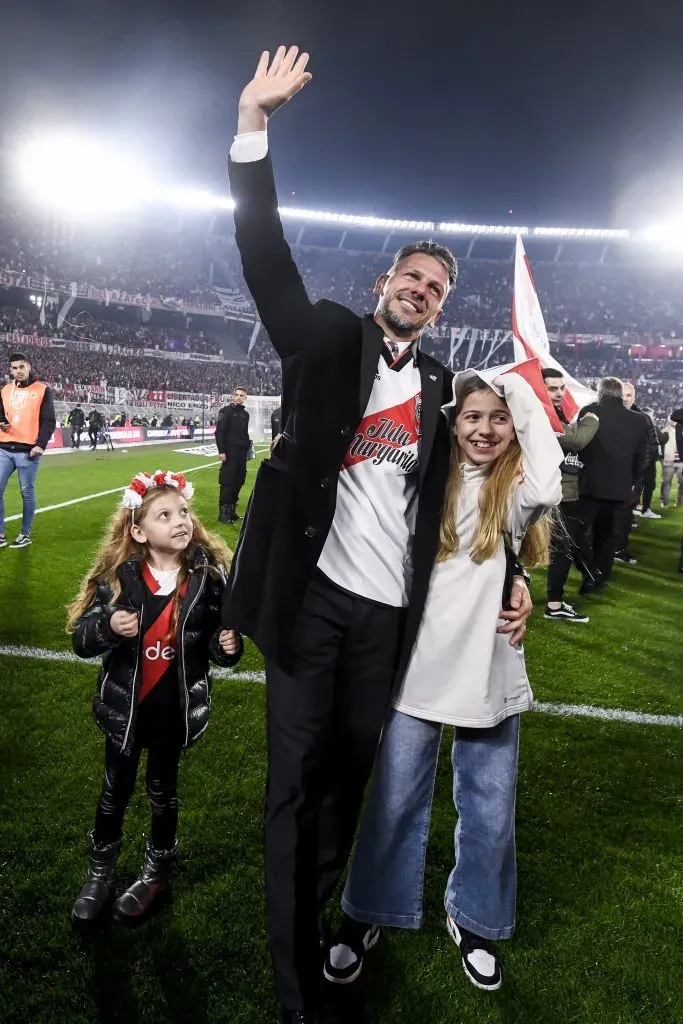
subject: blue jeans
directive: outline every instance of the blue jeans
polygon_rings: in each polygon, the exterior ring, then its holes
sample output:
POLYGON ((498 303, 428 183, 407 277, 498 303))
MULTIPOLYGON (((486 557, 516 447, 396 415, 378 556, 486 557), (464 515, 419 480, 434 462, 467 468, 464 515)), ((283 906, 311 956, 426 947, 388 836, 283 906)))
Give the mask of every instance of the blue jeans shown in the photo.
POLYGON ((21 532, 29 536, 36 508, 35 481, 41 457, 30 459, 28 452, 15 452, 0 448, 0 534, 4 534, 4 493, 10 477, 15 470, 18 474, 23 504, 23 512, 21 532))
MULTIPOLYGON (((388 717, 350 871, 342 898, 343 909, 350 917, 364 922, 418 929, 422 923, 425 858, 442 725, 392 711, 388 717)), ((456 728, 453 745, 454 803, 459 816, 455 830, 455 865, 446 884, 445 909, 455 922, 485 939, 509 939, 514 931, 516 894, 515 809, 518 757, 519 715, 513 715, 491 729, 456 728)))

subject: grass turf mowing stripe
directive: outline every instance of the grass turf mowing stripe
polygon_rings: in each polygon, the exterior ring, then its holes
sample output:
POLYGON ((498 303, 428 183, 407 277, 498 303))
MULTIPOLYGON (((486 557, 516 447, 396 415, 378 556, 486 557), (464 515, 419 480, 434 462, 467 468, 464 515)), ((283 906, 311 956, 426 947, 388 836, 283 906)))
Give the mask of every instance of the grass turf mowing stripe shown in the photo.
MULTIPOLYGON (((78 504, 122 491, 129 485, 127 483, 115 488, 79 497, 55 504, 36 509, 36 515, 78 504)), ((212 462, 187 469, 182 471, 185 475, 205 469, 218 466, 220 462, 212 462)), ((5 517, 5 522, 11 522, 22 518, 22 513, 19 513, 5 517)))
MULTIPOLYGON (((603 708, 585 704, 579 705, 544 702, 534 702, 531 710, 562 717, 587 717, 643 725, 670 726, 683 729, 683 715, 660 715, 617 708, 603 708)), ((16 657, 32 659, 83 664, 97 663, 99 659, 81 659, 71 652, 15 645, 0 645, 0 656, 16 657)), ((241 682, 265 683, 265 671, 241 671, 213 667, 213 676, 241 682)))

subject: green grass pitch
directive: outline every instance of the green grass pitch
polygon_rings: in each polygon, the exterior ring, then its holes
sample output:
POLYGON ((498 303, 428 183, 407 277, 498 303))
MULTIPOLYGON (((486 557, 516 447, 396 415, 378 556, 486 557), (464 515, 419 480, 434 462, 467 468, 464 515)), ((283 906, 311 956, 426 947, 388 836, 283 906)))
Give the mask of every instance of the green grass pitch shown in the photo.
MULTIPOLYGON (((71 932, 68 912, 84 877, 87 841, 101 782, 103 741, 88 712, 95 676, 92 666, 37 658, 0 653, 0 1022, 252 1024, 278 1021, 264 927, 261 817, 265 774, 264 689, 259 683, 222 679, 215 683, 212 720, 206 736, 180 766, 181 854, 172 903, 135 934, 109 924, 93 942, 81 942, 71 932)), ((441 895, 451 863, 454 820, 447 749, 439 767, 426 880, 426 925, 420 933, 386 933, 369 961, 359 990, 333 1011, 333 1018, 388 1024, 680 1024, 683 1020, 683 884, 682 729, 530 712, 522 720, 517 833, 519 870, 517 932, 512 942, 500 943, 506 982, 492 996, 470 987, 444 926, 441 895)), ((631 545, 639 565, 615 569, 614 586, 580 604, 592 617, 589 626, 543 621, 543 576, 534 579, 535 610, 526 643, 529 673, 537 700, 674 715, 683 713, 683 576, 677 572, 683 512, 669 509, 660 521, 640 521, 631 545)), ((30 549, 0 551, 0 646, 70 650, 63 613, 89 563, 118 497, 114 493, 37 515, 30 549)), ((176 451, 182 444, 44 458, 37 482, 39 508, 124 486, 138 470, 195 468, 196 510, 208 526, 217 528, 217 471, 213 458, 176 451)), ((138 872, 149 815, 140 785, 126 820, 120 880, 127 884, 138 872)), ((260 654, 250 644, 239 670, 262 670, 260 654)), ((8 486, 6 515, 20 512, 16 476, 8 486)), ((573 600, 579 579, 572 575, 568 600, 573 600)), ((236 530, 220 527, 234 546, 236 530)), ((8 523, 10 540, 20 523, 8 523)), ((243 497, 253 481, 253 461, 243 497)))

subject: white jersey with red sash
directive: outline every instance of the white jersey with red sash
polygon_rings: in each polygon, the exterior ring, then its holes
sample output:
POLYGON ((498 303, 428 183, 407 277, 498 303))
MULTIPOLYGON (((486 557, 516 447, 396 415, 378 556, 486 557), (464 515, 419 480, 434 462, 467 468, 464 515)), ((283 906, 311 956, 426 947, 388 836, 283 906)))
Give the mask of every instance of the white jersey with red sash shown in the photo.
POLYGON ((410 543, 415 525, 421 412, 421 382, 414 344, 392 342, 397 351, 391 352, 387 342, 380 358, 371 395, 362 420, 348 449, 339 477, 335 514, 318 566, 328 579, 346 591, 378 603, 400 608, 407 604, 410 573, 410 543))

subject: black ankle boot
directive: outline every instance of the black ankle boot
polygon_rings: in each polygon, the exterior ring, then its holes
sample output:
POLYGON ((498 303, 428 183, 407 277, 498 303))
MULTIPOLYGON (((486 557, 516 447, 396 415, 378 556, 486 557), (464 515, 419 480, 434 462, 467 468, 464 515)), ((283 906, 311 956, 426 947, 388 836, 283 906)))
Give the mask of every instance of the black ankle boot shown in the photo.
POLYGON ((113 888, 116 878, 116 863, 120 849, 121 841, 102 846, 95 845, 92 832, 90 833, 91 845, 90 863, 86 880, 77 897, 71 912, 71 922, 76 929, 82 931, 90 929, 96 924, 105 908, 113 897, 113 888))
POLYGON ((227 524, 231 523, 230 512, 230 506, 226 505, 221 505, 219 508, 218 522, 221 523, 227 524))
POLYGON ((151 914, 153 908, 169 895, 170 887, 170 875, 178 854, 178 845, 176 841, 170 850, 159 850, 153 847, 150 841, 147 841, 145 857, 141 871, 136 880, 116 901, 112 915, 119 923, 134 927, 145 922, 151 914))
POLYGON ((228 507, 229 509, 229 523, 234 524, 241 521, 242 517, 238 515, 236 509, 236 505, 233 504, 228 507))

